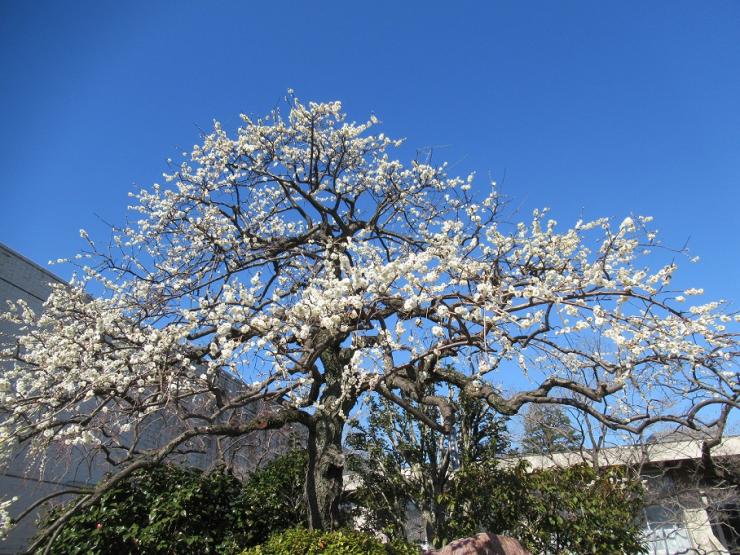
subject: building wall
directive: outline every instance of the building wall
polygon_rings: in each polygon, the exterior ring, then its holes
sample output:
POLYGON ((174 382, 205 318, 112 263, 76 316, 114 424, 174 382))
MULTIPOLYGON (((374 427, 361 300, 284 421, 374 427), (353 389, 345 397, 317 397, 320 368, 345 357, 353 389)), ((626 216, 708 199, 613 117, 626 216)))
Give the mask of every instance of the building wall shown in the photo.
MULTIPOLYGON (((7 310, 7 301, 22 299, 36 312, 40 311, 44 302, 50 293, 52 283, 63 283, 60 278, 0 243, 0 311, 7 310)), ((31 501, 38 499, 60 489, 66 485, 85 483, 87 476, 76 472, 62 473, 61 479, 58 475, 62 464, 69 462, 55 458, 51 459, 53 468, 42 469, 38 464, 30 465, 20 452, 10 462, 0 475, 0 498, 5 499, 15 496, 31 501)), ((33 517, 26 520, 9 533, 9 537, 4 541, 0 541, 0 553, 19 553, 35 531, 33 517)), ((0 349, 13 343, 18 332, 17 327, 0 318, 0 349)), ((11 507, 11 515, 17 513, 18 507, 11 507)), ((0 365, 0 372, 4 372, 4 367, 0 365)))

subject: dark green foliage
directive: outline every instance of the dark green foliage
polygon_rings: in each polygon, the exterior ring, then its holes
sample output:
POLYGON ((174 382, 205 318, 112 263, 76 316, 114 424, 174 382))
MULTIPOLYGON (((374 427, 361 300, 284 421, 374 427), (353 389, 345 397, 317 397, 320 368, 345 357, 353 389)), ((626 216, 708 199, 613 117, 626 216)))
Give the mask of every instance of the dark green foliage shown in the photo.
POLYGON ((296 450, 274 460, 252 475, 245 485, 240 498, 240 506, 244 513, 243 519, 245 530, 241 546, 250 546, 264 542, 273 533, 296 526, 305 525, 307 517, 304 495, 304 487, 307 464, 307 452, 296 450))
POLYGON ((451 506, 450 527, 458 536, 469 535, 483 530, 515 537, 534 553, 580 554, 601 553, 642 553, 642 527, 639 518, 643 504, 643 489, 640 481, 629 477, 619 469, 596 471, 592 466, 580 465, 566 468, 529 472, 523 463, 512 469, 502 469, 494 464, 470 465, 456 479, 456 486, 451 506))
MULTIPOLYGON (((230 543, 231 530, 241 528, 239 501, 241 485, 237 478, 222 472, 204 473, 176 466, 163 465, 137 472, 105 493, 99 501, 84 511, 72 517, 54 542, 52 552, 62 554, 103 553, 172 553, 191 552, 212 553, 221 551, 221 546, 230 543)), ((51 511, 46 520, 47 523, 65 507, 51 511)))
MULTIPOLYGON (((235 553, 247 546, 261 543, 274 531, 288 528, 305 523, 302 487, 306 464, 306 453, 295 451, 275 460, 253 474, 244 486, 231 474, 220 471, 207 473, 172 465, 163 465, 139 471, 104 494, 99 501, 84 511, 72 517, 54 542, 52 552, 60 554, 116 553, 127 554, 215 553, 235 553)), ((64 507, 53 509, 40 525, 51 523, 64 507)))
POLYGON ((630 479, 618 469, 598 473, 590 466, 583 465, 568 468, 530 473, 524 480, 527 503, 522 509, 516 533, 534 552, 570 553, 575 554, 600 553, 642 553, 646 551, 641 543, 642 527, 639 517, 643 506, 643 489, 640 480, 630 479))
POLYGON ((531 404, 524 415, 524 436, 522 442, 522 452, 530 454, 548 454, 576 450, 581 447, 582 435, 576 430, 566 412, 558 405, 531 404))
MULTIPOLYGON (((452 434, 445 436, 428 428, 382 399, 371 403, 368 422, 348 438, 350 445, 361 453, 350 458, 350 467, 362 477, 362 485, 355 492, 352 500, 370 528, 382 530, 391 537, 404 538, 405 511, 408 504, 414 505, 423 516, 427 539, 436 546, 483 531, 514 536, 535 553, 557 553, 577 555, 595 553, 641 553, 642 483, 616 470, 597 471, 589 466, 529 472, 523 463, 505 466, 500 460, 508 447, 505 420, 479 401, 458 395, 458 408, 452 434)), ((559 435, 545 437, 547 445, 559 449, 575 438, 567 431, 565 414, 565 422, 556 415, 552 421, 558 423, 559 435)), ((433 419, 439 418, 432 408, 417 406, 433 419)))
POLYGON ((330 532, 314 531, 299 528, 286 531, 272 536, 265 544, 245 550, 241 555, 315 555, 319 554, 330 555, 417 555, 421 552, 418 547, 398 540, 385 544, 370 534, 351 530, 339 530, 330 532))

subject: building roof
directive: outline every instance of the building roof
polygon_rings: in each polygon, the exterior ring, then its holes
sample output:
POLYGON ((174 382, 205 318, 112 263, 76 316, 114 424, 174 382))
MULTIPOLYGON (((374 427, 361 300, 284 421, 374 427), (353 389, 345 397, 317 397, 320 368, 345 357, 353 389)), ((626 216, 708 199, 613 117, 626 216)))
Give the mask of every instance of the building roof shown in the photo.
MULTIPOLYGON (((634 466, 646 464, 660 464, 664 463, 700 459, 702 454, 702 441, 698 439, 656 442, 633 445, 617 446, 599 449, 597 457, 599 466, 634 466)), ((586 448, 578 451, 572 451, 540 455, 523 455, 507 457, 504 464, 515 464, 520 461, 526 461, 532 469, 543 469, 555 467, 566 467, 584 463, 594 463, 594 453, 586 448)), ((723 439, 721 443, 712 449, 712 456, 717 457, 728 457, 740 455, 740 436, 728 436, 723 439)))

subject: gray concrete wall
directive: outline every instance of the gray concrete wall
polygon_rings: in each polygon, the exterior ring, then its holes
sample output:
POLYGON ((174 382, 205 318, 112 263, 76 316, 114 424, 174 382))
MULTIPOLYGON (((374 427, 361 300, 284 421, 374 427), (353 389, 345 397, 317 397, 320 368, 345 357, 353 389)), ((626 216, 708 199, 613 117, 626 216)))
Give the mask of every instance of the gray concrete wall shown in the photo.
MULTIPOLYGON (((0 476, 0 498, 5 499, 17 496, 30 502, 57 491, 64 486, 86 481, 87 473, 84 468, 71 469, 79 461, 49 457, 53 464, 42 470, 39 465, 30 465, 20 451, 13 458, 0 476)), ((23 300, 38 313, 51 290, 51 283, 63 283, 62 280, 47 270, 0 243, 0 311, 7 310, 7 301, 23 300)), ((0 554, 19 553, 35 531, 34 518, 28 518, 16 527, 5 541, 0 541, 0 554)), ((13 343, 18 331, 16 326, 0 319, 0 347, 13 343)), ((16 515, 20 506, 11 507, 11 515, 16 515)), ((0 373, 5 369, 0 366, 0 373)))

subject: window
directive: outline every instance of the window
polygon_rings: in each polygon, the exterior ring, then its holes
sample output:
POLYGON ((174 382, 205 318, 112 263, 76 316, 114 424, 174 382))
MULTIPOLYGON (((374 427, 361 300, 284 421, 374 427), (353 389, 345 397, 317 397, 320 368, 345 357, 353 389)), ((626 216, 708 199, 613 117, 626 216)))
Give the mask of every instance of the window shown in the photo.
POLYGON ((684 553, 694 553, 688 531, 682 517, 682 511, 677 508, 672 508, 656 505, 645 508, 647 544, 648 542, 648 552, 652 555, 674 555, 684 553))

